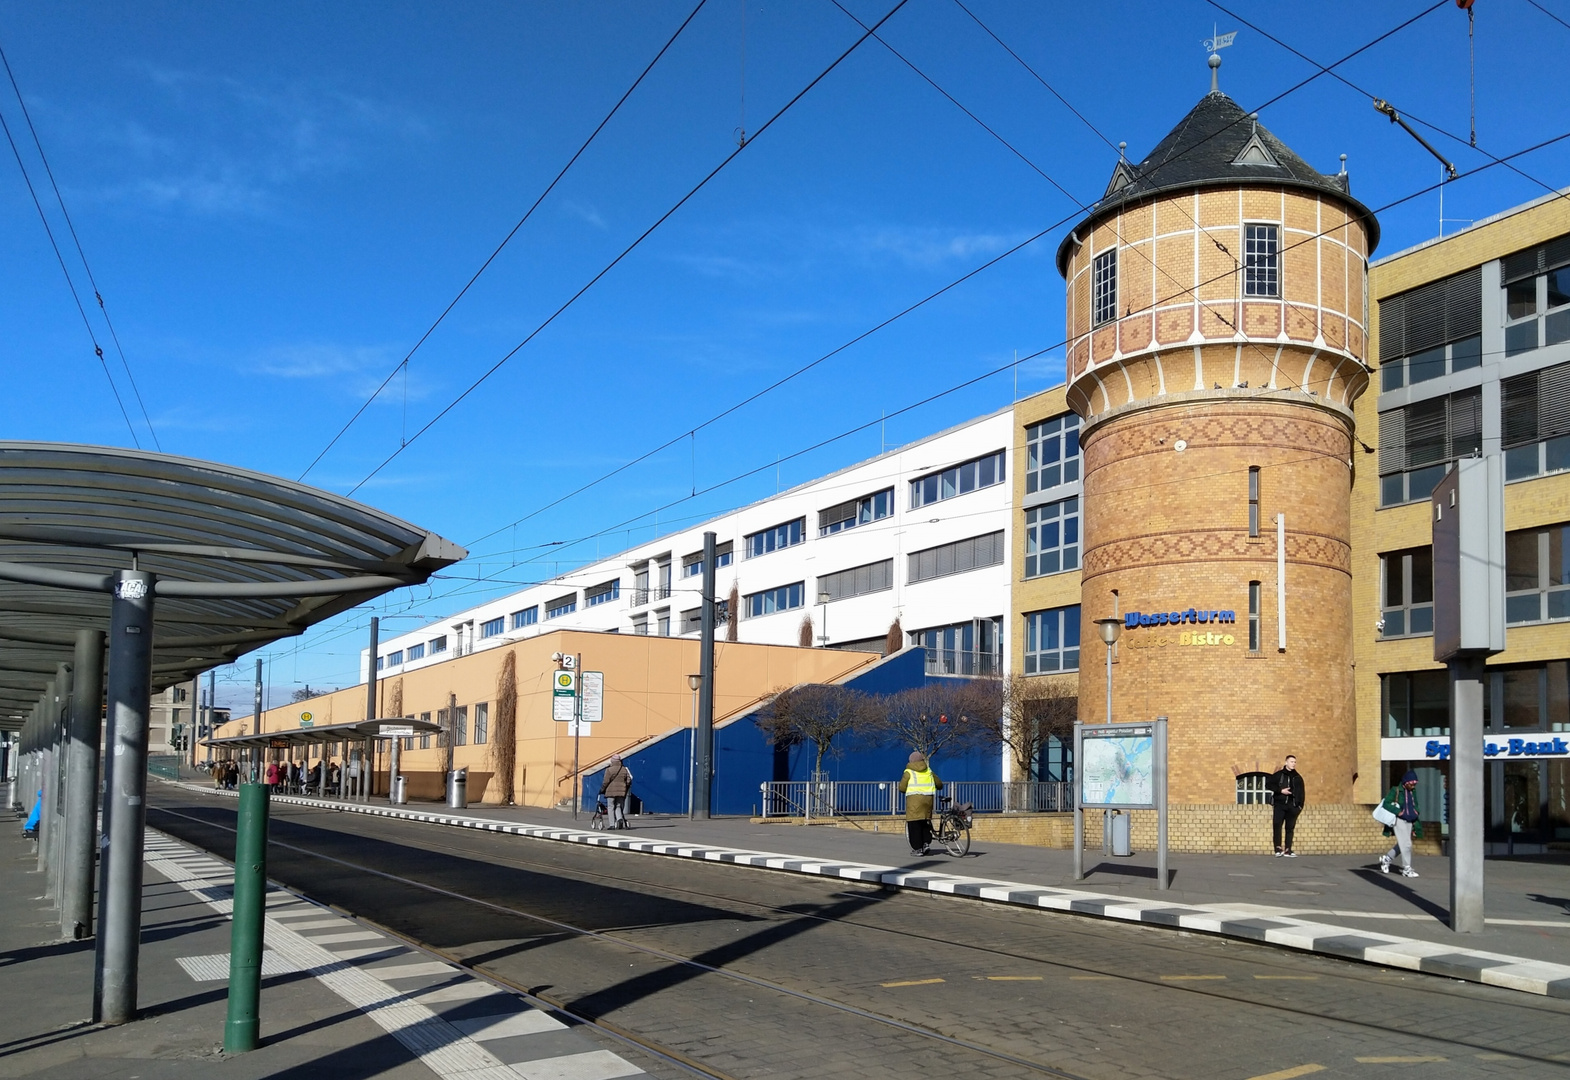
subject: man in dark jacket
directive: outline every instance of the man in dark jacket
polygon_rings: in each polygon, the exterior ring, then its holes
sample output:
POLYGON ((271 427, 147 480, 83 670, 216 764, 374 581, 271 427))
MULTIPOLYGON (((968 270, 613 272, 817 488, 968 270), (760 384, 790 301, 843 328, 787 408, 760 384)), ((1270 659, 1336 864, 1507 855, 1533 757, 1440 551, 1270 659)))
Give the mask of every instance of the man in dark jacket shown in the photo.
POLYGON ((1275 857, 1296 857, 1292 849, 1296 820, 1306 802, 1305 786, 1301 775, 1296 770, 1296 756, 1290 754, 1285 757, 1284 766, 1270 777, 1267 790, 1272 794, 1273 814, 1272 834, 1275 857), (1285 834, 1285 845, 1283 848, 1283 826, 1285 834))

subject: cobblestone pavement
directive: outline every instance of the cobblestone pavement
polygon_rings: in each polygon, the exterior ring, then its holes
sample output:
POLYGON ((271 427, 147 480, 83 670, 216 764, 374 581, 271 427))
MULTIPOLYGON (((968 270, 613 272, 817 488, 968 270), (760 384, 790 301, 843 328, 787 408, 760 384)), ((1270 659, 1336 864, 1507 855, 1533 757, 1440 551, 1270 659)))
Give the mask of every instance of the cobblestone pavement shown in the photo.
MULTIPOLYGON (((1095 1080, 1130 1077, 1287 1079, 1312 1074, 1382 1078, 1421 1068, 1423 1077, 1570 1076, 1570 1003, 1231 941, 810 878, 486 834, 438 831, 403 822, 279 805, 274 812, 270 869, 283 882, 585 1015, 601 1019, 731 1077, 908 1076, 912 1068, 960 1076, 1038 1076, 1050 1070, 1095 1080)), ((150 819, 154 827, 221 853, 231 842, 232 809, 191 793, 159 792, 150 819)))

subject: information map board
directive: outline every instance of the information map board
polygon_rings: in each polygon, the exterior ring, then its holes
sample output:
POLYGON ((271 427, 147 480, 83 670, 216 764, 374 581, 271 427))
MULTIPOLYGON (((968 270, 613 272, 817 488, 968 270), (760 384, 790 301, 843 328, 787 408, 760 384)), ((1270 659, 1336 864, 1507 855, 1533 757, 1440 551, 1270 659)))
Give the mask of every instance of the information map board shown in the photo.
POLYGON ((1155 738, 1153 726, 1146 724, 1087 727, 1083 729, 1077 772, 1079 780, 1079 802, 1081 806, 1106 809, 1152 809, 1157 807, 1155 738))

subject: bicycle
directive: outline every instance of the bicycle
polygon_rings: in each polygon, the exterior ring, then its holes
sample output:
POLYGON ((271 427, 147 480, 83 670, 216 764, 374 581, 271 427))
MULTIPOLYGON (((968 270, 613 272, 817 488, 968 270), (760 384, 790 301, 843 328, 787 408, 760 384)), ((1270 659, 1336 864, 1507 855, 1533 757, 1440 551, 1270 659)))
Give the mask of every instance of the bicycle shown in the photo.
POLYGON ((944 796, 939 799, 942 809, 934 825, 933 840, 943 846, 952 857, 964 857, 970 850, 973 803, 952 804, 951 798, 944 796))

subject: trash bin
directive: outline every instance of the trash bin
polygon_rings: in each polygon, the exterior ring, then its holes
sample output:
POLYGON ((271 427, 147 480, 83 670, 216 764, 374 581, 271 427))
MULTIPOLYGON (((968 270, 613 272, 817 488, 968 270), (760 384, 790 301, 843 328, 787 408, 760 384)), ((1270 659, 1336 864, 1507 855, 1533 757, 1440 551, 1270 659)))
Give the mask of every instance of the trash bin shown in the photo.
POLYGON ((394 781, 393 789, 390 802, 394 805, 403 805, 407 803, 406 786, 406 778, 402 775, 398 775, 394 781))
POLYGON ((1127 813, 1115 813, 1111 816, 1112 834, 1112 856, 1126 857, 1131 855, 1131 815, 1127 813))
POLYGON ((454 769, 448 776, 447 807, 457 809, 467 808, 467 768, 454 769))

